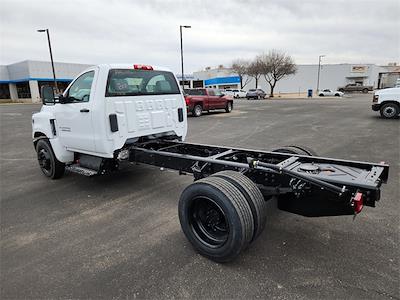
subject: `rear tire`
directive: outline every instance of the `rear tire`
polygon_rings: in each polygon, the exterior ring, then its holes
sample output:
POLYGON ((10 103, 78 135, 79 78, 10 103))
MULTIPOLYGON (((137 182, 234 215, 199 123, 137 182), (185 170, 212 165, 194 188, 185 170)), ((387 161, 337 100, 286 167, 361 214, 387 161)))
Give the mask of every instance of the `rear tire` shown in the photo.
POLYGON ((57 179, 62 177, 64 173, 65 169, 65 164, 57 160, 57 159, 52 149, 50 142, 46 139, 41 139, 36 143, 36 148, 37 156, 40 168, 44 175, 52 179, 57 179))
POLYGON ((369 90, 366 88, 361 91, 364 93, 368 93, 369 90))
POLYGON ((254 222, 251 210, 243 194, 234 185, 223 178, 215 177, 208 177, 197 181, 186 188, 181 195, 179 202, 179 217, 182 229, 187 238, 191 243, 198 253, 216 262, 227 262, 232 260, 238 256, 242 250, 248 246, 252 238, 254 230, 254 222))
POLYGON ((396 118, 399 114, 400 108, 396 103, 385 103, 380 109, 380 113, 383 118, 392 119, 396 118))
POLYGON ((335 95, 336 97, 340 97, 340 94, 336 93, 335 95))
POLYGON ((240 173, 235 171, 228 170, 226 171, 221 171, 210 176, 213 177, 219 177, 225 179, 235 186, 243 194, 247 201, 251 209, 254 221, 254 232, 250 243, 254 242, 257 238, 262 232, 265 227, 266 220, 267 206, 266 202, 261 192, 257 186, 246 176, 240 173))
POLYGON ((319 94, 320 97, 324 97, 324 94, 320 93, 322 94, 319 94))
POLYGON ((200 117, 202 114, 203 110, 201 105, 198 104, 194 106, 193 111, 192 113, 194 117, 200 117))
POLYGON ((312 149, 306 146, 300 145, 291 145, 289 146, 285 146, 272 150, 272 152, 279 152, 284 153, 301 155, 312 156, 318 156, 318 154, 312 149))

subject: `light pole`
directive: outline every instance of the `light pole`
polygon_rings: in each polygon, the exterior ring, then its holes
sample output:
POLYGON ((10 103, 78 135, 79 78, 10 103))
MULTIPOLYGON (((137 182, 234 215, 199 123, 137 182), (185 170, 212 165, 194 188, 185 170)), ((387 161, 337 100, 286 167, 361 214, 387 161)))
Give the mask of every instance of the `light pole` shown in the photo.
POLYGON ((181 71, 182 79, 181 77, 182 83, 182 92, 184 88, 184 80, 185 82, 184 74, 184 70, 183 53, 183 43, 182 32, 182 28, 191 28, 191 26, 187 25, 180 25, 180 38, 181 56, 181 71))
POLYGON ((326 56, 324 55, 319 55, 319 58, 318 71, 317 87, 316 91, 318 94, 319 89, 320 75, 320 74, 321 58, 326 56))
POLYGON ((56 79, 54 64, 52 53, 51 44, 50 40, 49 29, 40 29, 36 31, 39 32, 46 32, 47 34, 48 43, 50 55, 52 68, 53 76, 54 83, 56 91, 58 92, 58 87, 56 79))

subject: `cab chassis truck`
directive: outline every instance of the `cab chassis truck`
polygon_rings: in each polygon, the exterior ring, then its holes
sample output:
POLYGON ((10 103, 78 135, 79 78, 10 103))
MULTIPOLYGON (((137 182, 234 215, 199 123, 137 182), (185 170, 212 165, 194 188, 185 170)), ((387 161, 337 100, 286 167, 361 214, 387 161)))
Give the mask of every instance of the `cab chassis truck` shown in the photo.
POLYGON ((43 104, 41 111, 32 116, 33 128, 33 140, 40 168, 45 175, 53 179, 60 178, 66 170, 88 176, 100 175, 116 171, 121 163, 145 164, 179 171, 179 174, 192 174, 195 180, 181 194, 178 206, 179 219, 183 232, 196 251, 215 262, 226 262, 234 259, 259 236, 265 227, 267 202, 276 197, 279 209, 308 217, 348 215, 357 215, 366 206, 375 207, 375 203, 380 199, 380 186, 388 180, 389 165, 382 163, 372 163, 319 157, 309 148, 296 145, 286 146, 270 151, 264 151, 197 144, 184 142, 187 130, 187 121, 185 101, 179 88, 175 77, 168 69, 143 65, 127 65, 99 65, 82 72, 68 87, 62 95, 56 96, 52 87, 44 86, 41 91, 43 104))

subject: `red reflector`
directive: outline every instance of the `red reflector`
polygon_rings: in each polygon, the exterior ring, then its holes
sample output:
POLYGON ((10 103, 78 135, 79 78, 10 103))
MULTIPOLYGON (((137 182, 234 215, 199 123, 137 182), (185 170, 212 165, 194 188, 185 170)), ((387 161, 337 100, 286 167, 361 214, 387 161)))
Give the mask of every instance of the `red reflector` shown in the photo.
POLYGON ((134 64, 134 69, 149 70, 153 70, 153 67, 148 65, 146 65, 134 64))
POLYGON ((360 213, 362 211, 363 207, 363 202, 362 193, 357 192, 353 199, 354 210, 356 214, 360 213))

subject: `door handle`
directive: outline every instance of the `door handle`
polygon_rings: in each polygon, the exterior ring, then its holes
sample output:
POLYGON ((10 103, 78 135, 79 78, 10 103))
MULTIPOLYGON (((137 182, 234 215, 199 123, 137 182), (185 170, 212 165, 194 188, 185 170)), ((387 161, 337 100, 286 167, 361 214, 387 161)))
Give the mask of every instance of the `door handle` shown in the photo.
POLYGON ((84 108, 80 110, 80 112, 85 113, 89 112, 89 109, 84 108))

